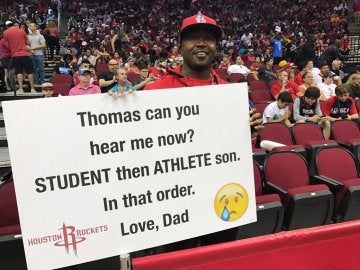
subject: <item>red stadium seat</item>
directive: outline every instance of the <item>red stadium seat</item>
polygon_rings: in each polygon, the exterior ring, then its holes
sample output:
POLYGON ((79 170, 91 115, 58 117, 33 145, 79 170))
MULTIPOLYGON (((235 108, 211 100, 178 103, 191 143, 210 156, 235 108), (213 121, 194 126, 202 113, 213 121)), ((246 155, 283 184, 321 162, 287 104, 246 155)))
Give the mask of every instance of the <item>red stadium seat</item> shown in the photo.
POLYGON ((261 80, 252 80, 254 81, 249 81, 249 87, 251 91, 256 90, 268 90, 266 82, 265 82, 261 80))
POLYGON ((260 166, 254 161, 253 164, 254 175, 255 189, 256 200, 257 218, 257 222, 245 225, 240 227, 238 234, 237 239, 240 239, 257 236, 279 232, 281 228, 283 222, 284 214, 284 208, 281 202, 279 194, 263 194, 263 174, 260 166))
POLYGON ((300 145, 304 145, 307 151, 307 159, 310 165, 310 173, 312 176, 315 172, 315 158, 317 153, 320 148, 330 145, 337 145, 337 142, 333 140, 325 140, 321 128, 318 126, 308 122, 303 123, 297 123, 294 125, 292 130, 294 139, 296 144, 300 145))
POLYGON ((348 150, 339 146, 328 147, 320 149, 316 158, 316 164, 317 174, 313 179, 319 183, 323 183, 329 186, 333 191, 335 195, 335 207, 334 220, 338 222, 341 221, 347 221, 356 219, 360 219, 360 179, 355 158, 348 150))
POLYGON ((334 198, 328 187, 322 184, 315 185, 311 185, 306 161, 300 154, 290 151, 284 151, 280 152, 272 152, 266 157, 264 168, 265 178, 265 185, 270 191, 278 193, 281 196, 282 202, 285 207, 284 229, 290 230, 328 224, 332 218, 334 203, 334 198))
POLYGON ((273 98, 271 94, 268 90, 251 90, 251 99, 254 103, 265 102, 272 102, 273 100, 273 98))
POLYGON ((51 83, 56 84, 66 83, 72 87, 74 84, 74 80, 72 76, 67 74, 53 74, 51 78, 51 83))
POLYGON ((231 83, 244 82, 245 80, 245 76, 241 74, 237 73, 233 73, 229 75, 229 82, 231 83))
POLYGON ((57 95, 66 96, 68 95, 71 88, 71 87, 69 84, 65 83, 55 83, 54 85, 53 83, 54 91, 54 96, 59 96, 57 95))

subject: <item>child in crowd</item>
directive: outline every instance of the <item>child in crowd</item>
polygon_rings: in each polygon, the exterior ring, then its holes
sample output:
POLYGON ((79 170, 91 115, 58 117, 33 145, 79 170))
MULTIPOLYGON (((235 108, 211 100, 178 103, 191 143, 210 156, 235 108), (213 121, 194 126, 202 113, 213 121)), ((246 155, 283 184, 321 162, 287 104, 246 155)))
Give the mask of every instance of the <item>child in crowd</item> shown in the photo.
POLYGON ((47 98, 53 97, 54 91, 53 84, 48 82, 42 84, 42 92, 44 96, 42 97, 47 98))
POLYGON ((292 127, 293 125, 289 120, 289 114, 290 116, 288 105, 293 102, 291 95, 289 92, 281 92, 278 96, 277 101, 275 101, 269 104, 265 109, 263 115, 263 123, 280 122, 285 124, 289 127, 292 127))
POLYGON ((319 88, 312 86, 305 90, 304 96, 298 98, 294 101, 293 110, 294 121, 297 123, 308 122, 315 124, 322 128, 324 137, 327 141, 330 137, 330 133, 331 129, 330 123, 321 111, 319 102, 320 92, 319 88))
POLYGON ((334 121, 344 119, 352 120, 359 124, 360 124, 359 114, 358 114, 355 103, 352 97, 350 97, 350 86, 346 84, 335 87, 335 92, 336 96, 331 97, 325 101, 325 113, 329 121, 334 121))

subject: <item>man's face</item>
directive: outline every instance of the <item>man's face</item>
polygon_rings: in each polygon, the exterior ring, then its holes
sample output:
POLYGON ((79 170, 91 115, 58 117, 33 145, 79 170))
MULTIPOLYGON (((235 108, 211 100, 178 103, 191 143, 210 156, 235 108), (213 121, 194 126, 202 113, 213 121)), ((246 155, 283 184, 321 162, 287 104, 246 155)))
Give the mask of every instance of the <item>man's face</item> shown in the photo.
POLYGON ((120 82, 126 82, 127 80, 127 74, 125 70, 125 69, 120 68, 120 69, 117 70, 117 81, 120 82))
POLYGON ((90 73, 87 72, 83 73, 85 74, 79 75, 79 81, 81 85, 86 85, 90 84, 90 81, 91 77, 90 73))
POLYGON ((183 56, 184 65, 186 65, 191 68, 199 72, 210 68, 213 61, 217 50, 217 43, 215 38, 209 31, 203 30, 198 30, 188 34, 183 38, 181 48, 181 53, 183 56))
POLYGON ((236 64, 241 65, 245 64, 244 63, 241 57, 242 56, 237 56, 236 59, 236 64))
POLYGON ((326 65, 322 67, 321 68, 320 70, 321 74, 324 74, 329 71, 329 67, 330 66, 326 65))
POLYGON ((148 74, 149 72, 147 68, 145 69, 141 69, 140 72, 140 76, 142 79, 146 79, 148 76, 148 74))
POLYGON ((118 65, 117 61, 112 59, 113 60, 110 60, 108 64, 109 70, 110 72, 115 73, 116 69, 117 69, 118 65))

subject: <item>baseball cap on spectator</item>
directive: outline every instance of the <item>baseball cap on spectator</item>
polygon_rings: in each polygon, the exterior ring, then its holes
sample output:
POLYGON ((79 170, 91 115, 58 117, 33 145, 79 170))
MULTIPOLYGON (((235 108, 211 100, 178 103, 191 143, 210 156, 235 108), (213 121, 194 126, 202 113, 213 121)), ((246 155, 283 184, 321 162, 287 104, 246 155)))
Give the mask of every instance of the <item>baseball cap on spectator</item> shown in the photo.
POLYGON ((46 82, 42 84, 42 89, 48 88, 52 88, 53 90, 53 84, 49 82, 46 82))
POLYGON ((5 22, 5 25, 8 27, 10 27, 14 25, 14 22, 9 20, 5 22))
POLYGON ((216 21, 213 19, 202 14, 198 14, 184 19, 180 30, 180 38, 181 40, 188 34, 198 29, 205 29, 211 32, 214 36, 216 40, 220 40, 219 39, 222 35, 222 29, 218 26, 216 21))
POLYGON ((296 67, 294 63, 288 62, 285 60, 281 60, 283 61, 280 61, 278 65, 279 65, 280 68, 284 68, 285 69, 290 68, 294 68, 296 67))
POLYGON ((81 75, 85 75, 85 73, 90 74, 91 74, 91 71, 89 69, 83 68, 85 69, 79 69, 78 72, 79 77, 81 75))
POLYGON ((86 41, 82 41, 81 45, 83 46, 87 46, 88 43, 86 41))
POLYGON ((333 72, 331 71, 326 72, 323 76, 325 78, 329 77, 333 77, 337 75, 333 72))

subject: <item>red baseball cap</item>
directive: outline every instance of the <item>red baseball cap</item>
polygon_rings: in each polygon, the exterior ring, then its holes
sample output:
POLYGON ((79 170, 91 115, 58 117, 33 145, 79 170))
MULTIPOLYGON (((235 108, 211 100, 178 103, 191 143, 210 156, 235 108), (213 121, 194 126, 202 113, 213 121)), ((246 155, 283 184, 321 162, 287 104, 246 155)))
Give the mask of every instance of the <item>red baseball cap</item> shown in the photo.
POLYGON ((213 19, 202 14, 198 14, 184 19, 180 30, 180 39, 182 40, 183 38, 186 34, 198 29, 206 29, 213 33, 214 37, 218 40, 222 35, 222 29, 218 26, 216 21, 213 19))

